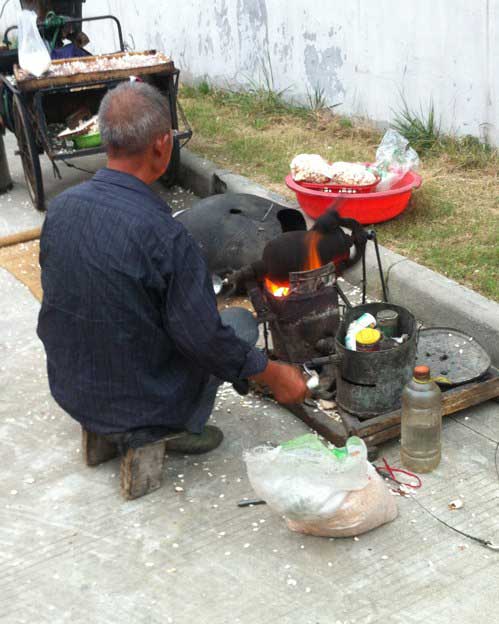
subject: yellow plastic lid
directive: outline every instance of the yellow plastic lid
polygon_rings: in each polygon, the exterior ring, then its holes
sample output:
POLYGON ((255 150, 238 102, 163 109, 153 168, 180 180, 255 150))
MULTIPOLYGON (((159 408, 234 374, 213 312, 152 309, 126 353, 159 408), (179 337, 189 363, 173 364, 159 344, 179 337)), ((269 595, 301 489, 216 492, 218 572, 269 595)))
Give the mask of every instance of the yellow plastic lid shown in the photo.
POLYGON ((363 345, 372 345, 378 342, 381 338, 381 334, 379 330, 370 328, 365 328, 367 329, 363 329, 356 334, 356 343, 363 345))

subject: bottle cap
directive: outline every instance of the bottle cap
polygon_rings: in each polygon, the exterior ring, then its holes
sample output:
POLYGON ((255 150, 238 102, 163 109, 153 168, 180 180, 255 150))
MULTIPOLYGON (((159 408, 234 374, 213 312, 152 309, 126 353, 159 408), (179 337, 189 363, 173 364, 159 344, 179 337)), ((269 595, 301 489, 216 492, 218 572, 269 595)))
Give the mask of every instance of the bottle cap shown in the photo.
POLYGON ((398 319, 398 314, 395 310, 387 309, 383 309, 376 314, 376 320, 379 322, 388 321, 392 321, 398 319))
POLYGON ((363 345, 372 345, 377 343, 381 338, 381 334, 379 330, 368 328, 359 331, 356 335, 356 343, 363 345))
POLYGON ((430 368, 425 365, 415 366, 413 373, 414 378, 418 380, 425 380, 429 381, 430 379, 430 368))

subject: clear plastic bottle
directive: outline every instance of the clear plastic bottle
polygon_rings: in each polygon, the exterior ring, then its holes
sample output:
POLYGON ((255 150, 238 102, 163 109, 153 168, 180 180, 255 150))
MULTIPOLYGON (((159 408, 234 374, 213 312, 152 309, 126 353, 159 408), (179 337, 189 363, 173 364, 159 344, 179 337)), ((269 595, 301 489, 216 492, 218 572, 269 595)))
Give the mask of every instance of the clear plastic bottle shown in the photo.
POLYGON ((440 462, 441 454, 442 404, 440 388, 430 379, 430 369, 426 366, 417 366, 414 370, 413 379, 405 386, 402 395, 401 444, 401 460, 404 467, 417 473, 429 472, 436 468, 440 462))

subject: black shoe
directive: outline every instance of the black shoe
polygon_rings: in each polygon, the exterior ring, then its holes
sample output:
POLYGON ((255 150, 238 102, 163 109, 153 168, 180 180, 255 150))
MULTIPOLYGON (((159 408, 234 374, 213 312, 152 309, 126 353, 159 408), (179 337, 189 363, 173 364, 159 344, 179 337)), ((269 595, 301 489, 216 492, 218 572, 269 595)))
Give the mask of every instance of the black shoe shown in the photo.
POLYGON ((168 454, 170 452, 184 454, 202 454, 213 450, 219 446, 223 440, 223 433, 217 426, 206 425, 202 433, 198 434, 186 432, 173 439, 165 439, 165 450, 168 454))

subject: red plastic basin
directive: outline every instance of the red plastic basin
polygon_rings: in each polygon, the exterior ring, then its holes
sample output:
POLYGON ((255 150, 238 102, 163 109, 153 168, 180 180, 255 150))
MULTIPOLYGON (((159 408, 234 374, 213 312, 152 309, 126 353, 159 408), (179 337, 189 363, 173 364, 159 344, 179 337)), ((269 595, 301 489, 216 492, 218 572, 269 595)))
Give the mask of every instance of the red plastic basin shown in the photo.
POLYGON ((391 189, 387 191, 349 194, 334 192, 329 193, 317 190, 306 188, 294 181, 291 175, 286 176, 286 185, 295 192, 299 204, 303 211, 315 220, 329 209, 334 206, 340 216, 346 218, 352 218, 365 225, 383 222, 393 218, 403 212, 407 206, 413 190, 419 188, 422 182, 421 176, 414 172, 410 171, 391 189))

